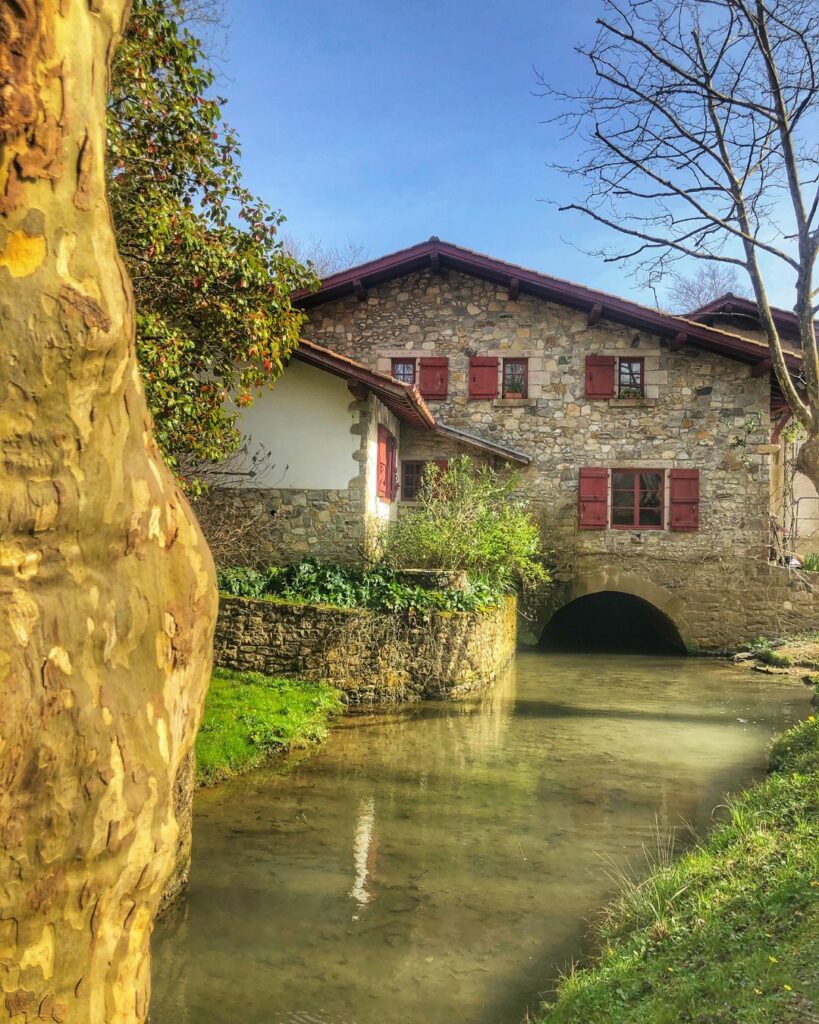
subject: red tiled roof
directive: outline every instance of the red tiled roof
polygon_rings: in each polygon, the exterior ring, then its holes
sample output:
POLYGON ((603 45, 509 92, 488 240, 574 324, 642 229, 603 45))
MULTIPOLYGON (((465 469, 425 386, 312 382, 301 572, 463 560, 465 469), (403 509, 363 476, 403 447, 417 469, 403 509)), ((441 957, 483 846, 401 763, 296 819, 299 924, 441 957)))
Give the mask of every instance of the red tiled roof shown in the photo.
POLYGON ((403 422, 421 429, 433 431, 467 446, 480 449, 524 465, 532 460, 524 453, 495 441, 487 441, 477 435, 438 423, 421 396, 416 386, 399 381, 388 374, 372 370, 360 362, 326 348, 306 339, 302 339, 292 357, 363 387, 374 394, 403 422))
MULTIPOLYGON (((294 295, 295 303, 305 308, 353 294, 363 297, 367 287, 426 268, 448 268, 498 283, 515 290, 589 312, 595 309, 597 316, 650 332, 669 339, 678 338, 686 343, 749 363, 758 363, 766 358, 768 348, 766 343, 743 338, 730 332, 707 326, 690 317, 674 316, 602 291, 590 288, 490 257, 433 237, 427 241, 326 277, 317 292, 301 291, 294 295)), ((802 361, 796 352, 788 352, 785 360, 795 370, 802 361)))
POLYGON ((387 374, 372 370, 361 363, 302 338, 292 356, 297 359, 364 387, 375 395, 401 420, 424 429, 435 429, 436 420, 415 386, 397 380, 387 374))
MULTIPOLYGON (((728 292, 685 315, 688 319, 712 325, 722 319, 727 321, 732 318, 751 321, 750 326, 760 327, 758 306, 755 300, 728 292)), ((773 317, 784 343, 797 352, 800 348, 800 324, 797 315, 792 311, 776 307, 770 307, 773 317)), ((819 321, 815 321, 815 327, 819 334, 819 321)))

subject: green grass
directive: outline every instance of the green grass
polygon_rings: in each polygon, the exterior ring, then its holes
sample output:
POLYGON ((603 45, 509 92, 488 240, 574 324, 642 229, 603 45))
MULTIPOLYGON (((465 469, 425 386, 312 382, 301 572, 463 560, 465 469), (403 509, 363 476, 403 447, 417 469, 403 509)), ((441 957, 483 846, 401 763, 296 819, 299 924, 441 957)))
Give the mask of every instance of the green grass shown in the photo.
POLYGON ((343 710, 338 691, 325 684, 268 677, 257 673, 215 669, 206 701, 204 719, 196 741, 197 785, 206 785, 221 781, 251 769, 275 752, 285 752, 321 741, 327 735, 329 719, 343 710))
POLYGON ((769 1024, 804 1024, 819 1020, 819 723, 814 716, 781 736, 773 745, 770 776, 727 804, 727 821, 681 859, 658 868, 642 881, 627 881, 618 900, 610 906, 600 928, 601 954, 591 966, 563 978, 553 1005, 544 1007, 535 1018, 538 1024, 769 1024))

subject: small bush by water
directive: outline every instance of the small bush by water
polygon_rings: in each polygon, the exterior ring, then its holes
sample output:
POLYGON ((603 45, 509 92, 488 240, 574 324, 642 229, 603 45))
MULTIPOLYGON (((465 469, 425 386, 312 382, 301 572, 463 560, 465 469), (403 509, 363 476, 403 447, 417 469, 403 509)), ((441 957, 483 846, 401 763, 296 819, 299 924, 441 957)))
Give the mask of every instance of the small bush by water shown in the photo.
POLYGON ((728 820, 682 859, 659 868, 643 881, 629 883, 607 912, 600 931, 602 954, 592 967, 572 972, 561 984, 556 1001, 539 1014, 538 1024, 791 1024, 819 1020, 819 723, 814 716, 780 736, 772 747, 770 776, 726 804, 728 820))
POLYGON ((486 581, 498 591, 512 591, 517 585, 545 586, 551 579, 542 562, 540 529, 525 498, 516 493, 519 481, 516 476, 475 465, 467 455, 450 461, 443 470, 433 465, 427 466, 416 501, 403 509, 395 522, 389 524, 384 538, 383 559, 386 564, 400 568, 463 570, 486 581))
POLYGON ((329 720, 343 709, 338 691, 322 683, 272 678, 256 673, 242 673, 224 669, 215 669, 206 701, 204 720, 196 741, 197 784, 205 785, 220 781, 255 767, 273 752, 283 752, 321 741, 327 735, 329 720))
POLYGON ((403 580, 395 570, 381 566, 368 569, 351 568, 309 558, 295 565, 271 568, 264 572, 248 567, 223 568, 219 573, 219 587, 222 592, 240 597, 278 599, 293 603, 303 603, 396 612, 412 610, 421 612, 438 611, 474 612, 496 606, 504 596, 503 590, 480 578, 470 579, 466 589, 431 589, 403 580))

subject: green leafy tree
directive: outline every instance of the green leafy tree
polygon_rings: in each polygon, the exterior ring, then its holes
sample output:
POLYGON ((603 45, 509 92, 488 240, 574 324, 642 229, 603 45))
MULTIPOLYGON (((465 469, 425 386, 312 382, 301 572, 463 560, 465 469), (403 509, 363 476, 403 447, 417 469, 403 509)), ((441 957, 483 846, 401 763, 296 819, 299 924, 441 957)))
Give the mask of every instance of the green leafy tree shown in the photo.
POLYGON ((252 195, 242 184, 238 138, 222 119, 222 100, 211 95, 214 79, 199 41, 182 24, 187 12, 182 0, 134 0, 128 31, 114 63, 109 110, 109 191, 120 251, 133 282, 137 321, 137 350, 158 441, 167 461, 195 490, 204 465, 220 462, 237 451, 242 440, 236 424, 236 408, 250 404, 263 387, 274 382, 297 342, 303 317, 290 301, 292 290, 313 285, 315 276, 288 253, 277 236, 283 216, 252 195))
POLYGON ((492 586, 509 590, 519 583, 530 586, 544 585, 549 582, 549 575, 542 563, 540 532, 526 500, 515 493, 518 481, 514 475, 499 474, 486 467, 477 467, 467 455, 451 461, 443 471, 432 465, 427 466, 415 505, 402 510, 399 519, 388 528, 383 547, 383 558, 386 564, 399 568, 421 568, 461 570, 482 578, 492 586))

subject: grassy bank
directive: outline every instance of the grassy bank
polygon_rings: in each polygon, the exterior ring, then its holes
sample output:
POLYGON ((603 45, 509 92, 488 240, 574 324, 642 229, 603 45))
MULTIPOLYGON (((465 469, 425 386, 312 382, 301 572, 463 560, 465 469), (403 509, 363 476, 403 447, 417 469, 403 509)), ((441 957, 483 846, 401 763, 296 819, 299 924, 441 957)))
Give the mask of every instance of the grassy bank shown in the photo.
POLYGON ((329 719, 342 710, 338 691, 322 683, 272 678, 259 674, 215 669, 207 698, 204 719, 196 743, 197 785, 205 785, 224 780, 251 769, 275 752, 284 752, 320 741, 327 735, 329 719))
POLYGON ((608 910, 600 930, 601 955, 594 965, 565 977, 554 1003, 535 1017, 540 1024, 792 1024, 819 1021, 819 723, 814 716, 778 738, 772 750, 770 776, 728 803, 728 820, 690 852, 638 884, 627 884, 620 898, 608 910))

